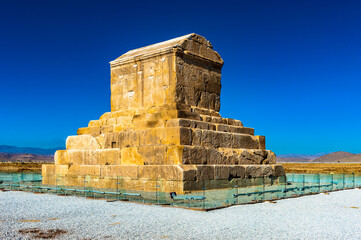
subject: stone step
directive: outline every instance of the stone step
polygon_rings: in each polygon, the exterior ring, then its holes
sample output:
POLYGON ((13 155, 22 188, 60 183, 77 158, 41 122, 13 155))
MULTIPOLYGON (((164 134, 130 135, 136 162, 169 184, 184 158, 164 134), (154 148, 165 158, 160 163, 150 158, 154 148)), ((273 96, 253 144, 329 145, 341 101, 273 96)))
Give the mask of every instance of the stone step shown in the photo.
POLYGON ((200 190, 205 187, 212 189, 230 188, 236 186, 249 186, 251 182, 262 184, 263 177, 269 177, 274 179, 285 175, 282 165, 240 165, 236 166, 222 165, 180 165, 166 166, 162 165, 144 166, 138 166, 134 165, 128 166, 104 165, 48 165, 44 164, 42 168, 43 178, 43 183, 53 185, 82 186, 100 188, 114 188, 127 189, 143 191, 153 191, 157 188, 158 191, 178 193, 189 190, 200 190))
POLYGON ((252 149, 212 148, 201 146, 173 145, 157 145, 153 146, 144 146, 116 148, 103 149, 83 150, 70 149, 57 151, 54 156, 55 164, 84 165, 159 165, 198 164, 225 165, 256 164, 271 164, 275 163, 275 154, 268 150, 252 149))

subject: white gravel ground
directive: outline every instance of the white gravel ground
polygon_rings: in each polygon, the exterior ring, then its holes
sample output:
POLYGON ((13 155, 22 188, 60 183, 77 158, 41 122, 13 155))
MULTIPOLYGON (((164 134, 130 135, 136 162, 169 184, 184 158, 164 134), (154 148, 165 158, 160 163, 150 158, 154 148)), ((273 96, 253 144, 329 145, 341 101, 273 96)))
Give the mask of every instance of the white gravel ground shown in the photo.
POLYGON ((58 228, 69 232, 57 237, 57 239, 193 239, 361 239, 361 190, 357 189, 330 193, 329 195, 322 194, 292 199, 281 200, 276 203, 265 203, 250 205, 235 206, 220 210, 205 212, 158 206, 151 206, 125 202, 107 202, 103 200, 94 200, 77 197, 64 197, 46 194, 40 195, 23 192, 0 192, 0 239, 33 239, 35 235, 18 233, 20 229, 31 228, 46 230, 58 228), (39 222, 25 222, 28 220, 36 220, 39 222))

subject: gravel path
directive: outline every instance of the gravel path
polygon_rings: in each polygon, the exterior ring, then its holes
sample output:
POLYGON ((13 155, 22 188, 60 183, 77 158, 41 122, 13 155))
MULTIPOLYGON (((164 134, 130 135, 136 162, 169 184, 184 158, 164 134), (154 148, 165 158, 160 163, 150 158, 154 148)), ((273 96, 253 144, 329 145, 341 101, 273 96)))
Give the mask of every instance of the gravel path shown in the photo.
POLYGON ((203 212, 167 207, 144 205, 126 202, 107 202, 103 200, 94 200, 77 197, 64 197, 45 194, 41 195, 23 192, 0 192, 0 239, 35 239, 38 233, 25 233, 24 229, 37 228, 45 232, 51 229, 58 229, 67 231, 56 236, 56 239, 211 239, 361 239, 361 190, 357 189, 296 198, 281 200, 276 203, 265 203, 250 205, 235 206, 220 210, 208 212, 203 212))

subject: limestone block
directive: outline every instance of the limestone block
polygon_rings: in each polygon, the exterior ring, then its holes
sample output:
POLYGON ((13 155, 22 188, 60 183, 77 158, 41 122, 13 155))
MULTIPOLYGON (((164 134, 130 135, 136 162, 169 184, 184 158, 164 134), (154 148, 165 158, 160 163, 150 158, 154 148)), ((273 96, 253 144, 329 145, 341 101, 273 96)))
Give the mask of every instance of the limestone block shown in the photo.
POLYGON ((165 123, 164 120, 155 120, 153 121, 141 121, 136 123, 135 125, 135 129, 140 129, 157 128, 161 128, 165 127, 165 123))
POLYGON ((274 171, 272 167, 273 166, 261 165, 249 165, 245 167, 245 176, 248 178, 259 178, 265 176, 265 177, 274 176, 274 171))
POLYGON ((119 148, 114 148, 110 149, 106 149, 96 150, 92 157, 95 161, 92 163, 90 164, 103 165, 120 165, 121 163, 121 152, 119 148))
POLYGON ((232 149, 224 149, 223 153, 222 164, 231 165, 236 165, 240 163, 240 158, 238 153, 232 149))
POLYGON ((259 143, 259 147, 257 148, 262 149, 266 149, 265 138, 264 136, 256 136, 258 140, 259 143))
POLYGON ((124 147, 126 148, 121 148, 121 165, 144 165, 144 159, 143 159, 141 154, 138 152, 138 148, 136 147, 124 147))
POLYGON ((140 145, 140 137, 141 132, 139 131, 123 131, 125 132, 120 132, 118 136, 119 137, 118 141, 119 143, 119 147, 123 147, 138 146, 140 145))
POLYGON ((98 149, 101 147, 100 146, 94 137, 90 135, 80 135, 76 136, 71 136, 67 137, 66 142, 66 149, 69 150, 75 149, 80 150, 93 150, 98 149))
POLYGON ((69 186, 81 186, 90 187, 93 182, 92 183, 91 179, 86 180, 86 176, 84 175, 68 175, 64 180, 64 185, 69 186))
POLYGON ((96 159, 94 155, 95 154, 95 150, 67 150, 68 162, 69 164, 80 165, 87 165, 96 164, 96 159))
POLYGON ((89 127, 88 129, 88 133, 92 136, 94 137, 99 135, 100 133, 100 127, 89 127))
POLYGON ((276 155, 271 151, 267 150, 267 158, 261 163, 264 164, 275 164, 276 162, 276 155))
POLYGON ((78 128, 77 133, 77 135, 90 134, 89 128, 87 127, 83 127, 85 128, 78 128))
POLYGON ((121 147, 119 143, 119 137, 120 133, 116 132, 106 132, 108 133, 104 133, 104 148, 119 148, 121 147))
POLYGON ((71 165, 68 170, 68 172, 67 174, 71 176, 82 176, 86 175, 95 176, 100 176, 100 165, 71 165))
POLYGON ((216 95, 220 95, 221 91, 221 85, 219 81, 219 83, 211 82, 207 84, 206 87, 206 91, 210 93, 215 93, 216 95))
POLYGON ((56 185, 56 177, 53 175, 50 176, 46 175, 47 176, 43 176, 42 179, 42 184, 49 185, 56 185))
MULTIPOLYGON (((212 114, 211 113, 210 109, 196 107, 192 106, 191 108, 192 110, 190 111, 200 114, 202 120, 202 114, 203 116, 208 115, 212 114)), ((199 90, 201 90, 200 88, 199 90)), ((205 91, 204 89, 203 91, 205 91)), ((204 86, 204 83, 203 84, 204 86)))
POLYGON ((216 131, 225 132, 230 132, 230 127, 227 125, 221 124, 217 124, 216 127, 216 131))
POLYGON ((180 129, 177 127, 172 127, 168 128, 157 128, 142 130, 139 131, 139 137, 140 143, 138 144, 142 146, 151 145, 163 145, 161 144, 170 145, 179 145, 180 143, 180 129))
POLYGON ((180 141, 180 145, 192 145, 192 130, 190 128, 186 128, 182 127, 178 130, 180 130, 180 141))
POLYGON ((195 128, 207 130, 209 129, 209 124, 207 122, 197 121, 192 121, 191 126, 189 127, 194 128, 195 128))
POLYGON ((259 149, 259 143, 257 137, 251 135, 245 134, 233 134, 233 147, 235 148, 254 149, 259 149))
POLYGON ((201 145, 205 147, 212 147, 216 148, 220 147, 220 143, 221 137, 220 139, 220 134, 216 132, 207 130, 203 130, 202 132, 201 139, 201 145))
POLYGON ((182 163, 185 164, 206 164, 207 162, 207 153, 205 148, 204 147, 196 146, 184 146, 182 158, 182 163))
POLYGON ((138 152, 143 160, 145 165, 162 165, 166 163, 167 159, 167 146, 163 145, 159 145, 161 146, 142 146, 138 148, 138 152))
POLYGON ((101 126, 100 129, 100 133, 102 134, 112 132, 114 131, 114 126, 112 125, 103 125, 105 126, 101 126))
POLYGON ((187 111, 186 108, 182 108, 185 110, 174 110, 174 108, 173 108, 170 110, 165 110, 163 107, 159 109, 161 119, 165 120, 179 118, 177 117, 181 114, 178 112, 183 111, 187 111))
POLYGON ((103 179, 98 178, 96 179, 92 179, 91 184, 92 187, 106 189, 114 189, 123 187, 119 185, 122 185, 118 183, 122 183, 122 180, 119 180, 111 178, 107 178, 103 179))
POLYGON ((171 146, 167 146, 167 162, 164 164, 171 165, 181 164, 182 162, 184 147, 185 146, 177 145, 169 145, 171 146))
POLYGON ((65 176, 68 172, 69 166, 67 165, 63 165, 43 164, 42 167, 42 176, 65 176))
POLYGON ((211 124, 210 122, 209 126, 209 130, 216 131, 216 124, 211 124))
POLYGON ((130 130, 134 128, 133 120, 133 116, 132 115, 130 116, 123 116, 116 118, 116 124, 114 130, 115 131, 119 131, 130 130))
POLYGON ((253 128, 249 128, 236 126, 229 126, 229 128, 230 132, 235 133, 247 134, 254 135, 254 130, 253 128))
POLYGON ((166 124, 165 127, 190 127, 191 120, 185 119, 175 118, 177 119, 170 119, 166 120, 166 124))
POLYGON ((225 164, 222 161, 222 155, 218 150, 211 148, 209 149, 207 149, 207 164, 214 165, 225 164))
POLYGON ((100 147, 100 149, 104 149, 105 147, 105 135, 103 134, 101 134, 95 137, 95 138, 98 143, 100 147))
POLYGON ((104 119, 102 120, 91 120, 88 124, 88 126, 89 128, 94 127, 101 127, 105 125, 106 125, 106 120, 104 119))
POLYGON ((215 179, 226 180, 231 180, 234 178, 244 178, 245 174, 245 168, 242 166, 215 166, 215 179))
POLYGON ((176 167, 183 169, 181 170, 183 173, 183 181, 196 181, 197 177, 197 167, 194 165, 180 165, 176 167))
POLYGON ((265 158, 265 156, 260 155, 256 155, 253 150, 245 150, 241 152, 239 160, 239 164, 260 164, 265 158))
POLYGON ((201 116, 201 120, 204 122, 209 122, 207 123, 211 122, 212 118, 211 116, 205 115, 199 115, 201 116))
POLYGON ((215 171, 214 166, 204 165, 198 165, 197 168, 197 180, 212 180, 214 179, 215 171))
POLYGON ((177 166, 154 166, 148 165, 150 166, 139 166, 139 178, 142 179, 146 179, 155 181, 156 180, 182 180, 183 178, 183 174, 182 169, 177 166))
POLYGON ((100 120, 106 120, 110 118, 111 116, 111 112, 108 112, 104 113, 104 114, 100 116, 100 120))
POLYGON ((136 123, 147 121, 157 121, 162 119, 161 113, 159 112, 155 113, 147 113, 136 115, 133 117, 133 122, 136 123))
POLYGON ((202 131, 198 129, 194 129, 192 132, 192 145, 200 146, 201 144, 202 131))
POLYGON ((113 111, 111 112, 111 116, 109 117, 114 118, 116 118, 117 119, 117 124, 118 124, 120 123, 118 121, 122 121, 120 120, 118 118, 126 116, 129 120, 129 118, 132 119, 132 117, 130 117, 135 115, 135 110, 133 109, 123 109, 118 111, 113 111))
MULTIPOLYGON (((180 129, 176 127, 174 128, 163 128, 165 129, 159 128, 155 130, 157 130, 156 134, 159 136, 159 140, 157 142, 161 143, 159 144, 172 145, 179 145, 181 144, 180 129)), ((192 139, 189 139, 189 130, 188 133, 188 137, 182 138, 182 141, 188 141, 192 139)))
POLYGON ((225 133, 221 132, 221 133, 216 134, 220 136, 220 141, 219 143, 220 147, 227 148, 232 148, 233 144, 233 136, 234 134, 229 133, 225 133))
POLYGON ((281 176, 285 176, 285 174, 286 174, 284 169, 282 165, 273 165, 274 172, 274 176, 278 177, 281 176))
POLYGON ((238 126, 242 127, 243 125, 241 121, 229 118, 227 120, 227 124, 229 125, 238 126))
POLYGON ((107 165, 102 165, 101 168, 101 175, 99 175, 103 178, 118 178, 118 182, 119 181, 126 179, 137 179, 139 178, 138 173, 138 166, 125 166, 107 165))
POLYGON ((180 118, 191 119, 200 121, 201 119, 199 114, 187 111, 178 111, 178 116, 176 117, 180 118))
POLYGON ((222 118, 220 117, 212 117, 212 118, 211 122, 214 123, 216 123, 221 124, 222 122, 222 118))
POLYGON ((56 165, 65 165, 69 163, 67 152, 66 150, 57 150, 54 155, 54 161, 56 165))
MULTIPOLYGON (((159 131, 159 129, 147 129, 145 130, 139 131, 139 144, 140 146, 155 145, 160 145, 163 138, 165 134, 164 132, 159 131)), ((167 128, 163 128, 161 129, 165 129, 167 128)))
POLYGON ((111 117, 106 120, 106 125, 115 126, 117 124, 117 120, 118 119, 114 118, 111 117))

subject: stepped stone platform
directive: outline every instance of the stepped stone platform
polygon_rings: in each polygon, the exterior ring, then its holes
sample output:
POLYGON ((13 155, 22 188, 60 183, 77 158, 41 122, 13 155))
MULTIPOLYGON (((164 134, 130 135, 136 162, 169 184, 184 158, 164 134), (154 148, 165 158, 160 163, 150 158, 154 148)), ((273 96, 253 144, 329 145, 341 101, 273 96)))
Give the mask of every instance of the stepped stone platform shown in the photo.
POLYGON ((78 129, 77 136, 68 136, 66 143, 66 150, 60 150, 55 153, 55 165, 42 165, 43 184, 56 184, 61 178, 62 184, 73 186, 83 186, 85 176, 88 180, 87 186, 103 188, 116 188, 120 178, 122 182, 122 188, 145 191, 154 191, 157 184, 161 183, 159 191, 183 193, 189 191, 199 190, 203 188, 212 189, 228 188, 240 184, 245 179, 260 177, 284 177, 285 173, 282 166, 276 164, 274 153, 265 149, 265 136, 255 136, 253 128, 244 127, 241 121, 223 117, 219 114, 220 104, 222 59, 205 38, 196 34, 190 34, 178 38, 130 51, 111 62, 111 112, 104 113, 99 120, 90 121, 87 127, 78 129))

